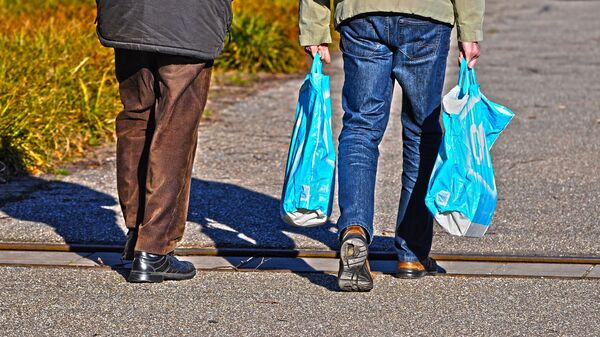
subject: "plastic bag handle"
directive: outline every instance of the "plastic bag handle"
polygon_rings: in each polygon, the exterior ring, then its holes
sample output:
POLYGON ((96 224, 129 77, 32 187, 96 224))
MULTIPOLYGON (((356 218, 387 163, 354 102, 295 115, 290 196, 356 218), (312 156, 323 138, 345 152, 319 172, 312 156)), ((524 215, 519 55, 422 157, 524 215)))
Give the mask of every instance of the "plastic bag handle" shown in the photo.
POLYGON ((311 69, 311 73, 315 73, 322 74, 322 67, 323 67, 321 59, 319 53, 317 52, 314 57, 311 69))
POLYGON ((460 64, 460 68, 458 80, 458 85, 460 88, 460 92, 459 96, 461 97, 470 92, 471 87, 474 87, 478 85, 475 72, 475 69, 468 67, 467 61, 463 58, 460 64))

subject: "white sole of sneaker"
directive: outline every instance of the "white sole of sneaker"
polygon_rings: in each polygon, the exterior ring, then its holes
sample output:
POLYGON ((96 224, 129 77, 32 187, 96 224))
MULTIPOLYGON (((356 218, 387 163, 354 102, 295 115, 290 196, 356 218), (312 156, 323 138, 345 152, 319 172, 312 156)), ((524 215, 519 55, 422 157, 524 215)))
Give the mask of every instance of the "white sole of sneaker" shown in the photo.
POLYGON ((338 277, 338 285, 341 290, 346 291, 370 291, 373 287, 373 279, 367 264, 368 252, 368 247, 365 241, 357 238, 353 238, 343 242, 340 251, 340 267, 338 277))

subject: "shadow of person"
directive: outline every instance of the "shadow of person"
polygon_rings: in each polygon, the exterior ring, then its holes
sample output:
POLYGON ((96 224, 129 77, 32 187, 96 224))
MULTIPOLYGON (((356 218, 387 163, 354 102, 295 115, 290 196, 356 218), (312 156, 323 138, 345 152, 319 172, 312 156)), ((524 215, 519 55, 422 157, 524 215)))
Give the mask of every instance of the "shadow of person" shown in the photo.
MULTIPOLYGON (((117 218, 120 214, 117 202, 112 196, 82 185, 55 180, 46 180, 34 177, 25 177, 8 184, 19 184, 27 187, 31 191, 23 196, 9 196, 0 201, 0 209, 11 218, 2 225, 0 229, 9 232, 3 237, 14 238, 10 241, 15 241, 19 238, 33 242, 56 242, 57 238, 38 226, 26 222, 46 224, 68 245, 88 244, 121 246, 125 239, 124 230, 118 225, 117 218)), ((91 258, 90 253, 78 252, 81 257, 91 258)))
POLYGON ((202 232, 212 240, 217 248, 241 248, 284 249, 289 250, 298 248, 295 239, 307 241, 308 248, 334 249, 338 247, 337 235, 331 222, 319 227, 307 228, 292 227, 281 220, 279 212, 280 203, 279 199, 239 186, 221 182, 201 180, 194 178, 192 180, 188 220, 202 225, 202 232))
MULTIPOLYGON (((206 242, 207 247, 213 245, 217 250, 227 248, 278 249, 286 250, 311 249, 326 249, 337 250, 339 246, 338 238, 334 226, 330 223, 315 228, 299 228, 290 226, 281 221, 279 213, 279 199, 240 186, 219 182, 194 179, 192 181, 188 221, 201 225, 201 238, 207 237, 213 242, 206 242)), ((117 202, 114 197, 82 185, 55 180, 49 181, 33 177, 27 177, 22 179, 35 189, 24 197, 0 200, 0 210, 11 218, 7 223, 0 225, 0 230, 11 231, 10 235, 4 237, 23 238, 29 241, 57 242, 56 237, 27 222, 44 224, 52 229, 67 245, 108 245, 121 246, 125 240, 125 229, 120 226, 116 218, 121 216, 117 202)), ((301 262, 303 269, 313 273, 297 273, 312 282, 331 290, 335 290, 335 276, 323 273, 301 262)), ((121 276, 126 277, 122 264, 110 264, 121 276)), ((93 256, 86 252, 78 252, 80 256, 93 260, 93 256)), ((389 238, 375 237, 376 241, 381 242, 389 238)))
MULTIPOLYGON (((311 249, 326 249, 337 250, 339 246, 338 236, 334 225, 327 223, 322 226, 310 228, 303 228, 293 227, 284 223, 280 217, 280 199, 236 185, 213 181, 201 180, 194 178, 192 180, 188 221, 201 225, 201 232, 211 239, 217 250, 225 248, 280 249, 286 250, 311 249)), ((335 276, 326 274, 318 277, 304 273, 297 273, 312 282, 331 290, 335 280, 335 276)), ((384 238, 376 237, 377 242, 384 244, 392 238, 384 238)), ((318 271, 304 264, 302 269, 318 271)))

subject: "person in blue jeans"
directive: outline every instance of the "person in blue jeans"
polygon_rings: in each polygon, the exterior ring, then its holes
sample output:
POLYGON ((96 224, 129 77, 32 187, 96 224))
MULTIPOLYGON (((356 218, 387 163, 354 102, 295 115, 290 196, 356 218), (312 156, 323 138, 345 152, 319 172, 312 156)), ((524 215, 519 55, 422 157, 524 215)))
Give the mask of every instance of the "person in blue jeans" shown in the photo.
MULTIPOLYGON (((379 6, 396 5, 393 12, 385 11, 368 12, 379 5, 370 1, 346 0, 337 5, 336 23, 341 37, 340 48, 343 54, 345 80, 343 88, 342 106, 344 111, 343 126, 339 139, 339 156, 338 169, 340 217, 338 223, 341 243, 338 285, 344 291, 370 291, 374 284, 368 261, 368 246, 373 237, 374 197, 380 143, 383 137, 389 118, 395 80, 402 89, 402 109, 401 113, 403 149, 402 187, 396 227, 395 244, 398 257, 397 277, 416 278, 436 273, 439 267, 429 255, 433 236, 433 219, 425 204, 425 195, 442 136, 440 117, 442 92, 453 24, 458 24, 460 57, 466 58, 471 68, 478 61, 484 1, 432 0, 422 2, 450 3, 455 12, 447 17, 439 16, 429 6, 405 11, 399 0, 382 0, 379 6), (342 16, 352 10, 361 14, 348 17, 342 16)), ((326 63, 330 62, 328 31, 328 1, 302 0, 300 4, 300 42, 313 57, 318 53, 326 63)))

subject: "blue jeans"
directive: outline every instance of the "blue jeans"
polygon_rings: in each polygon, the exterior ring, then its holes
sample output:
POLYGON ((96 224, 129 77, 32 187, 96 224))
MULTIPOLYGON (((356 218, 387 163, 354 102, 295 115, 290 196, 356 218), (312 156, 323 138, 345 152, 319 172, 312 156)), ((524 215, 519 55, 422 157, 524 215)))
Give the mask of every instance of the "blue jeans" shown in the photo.
POLYGON ((338 223, 340 235, 350 225, 360 225, 365 229, 371 242, 373 235, 374 195, 380 144, 388 122, 395 79, 399 83, 403 94, 401 118, 402 123, 403 155, 402 187, 396 227, 395 244, 399 260, 412 262, 424 260, 430 254, 433 232, 433 220, 424 201, 430 175, 436 158, 442 135, 439 121, 442 92, 452 26, 409 15, 368 15, 352 19, 340 25, 341 47, 343 54, 345 78, 342 103, 344 114, 342 131, 339 138, 339 202, 341 213, 338 223))

